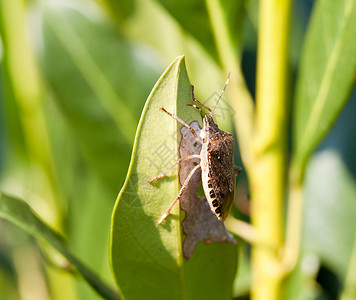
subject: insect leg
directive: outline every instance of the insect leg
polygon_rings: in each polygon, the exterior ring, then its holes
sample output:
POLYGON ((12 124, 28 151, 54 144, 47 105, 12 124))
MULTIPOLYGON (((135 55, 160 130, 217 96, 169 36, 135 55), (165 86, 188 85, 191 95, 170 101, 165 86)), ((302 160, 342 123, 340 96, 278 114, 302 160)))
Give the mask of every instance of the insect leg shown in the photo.
POLYGON ((191 85, 191 90, 192 100, 197 103, 201 106, 208 110, 210 112, 212 111, 211 108, 210 108, 203 104, 195 98, 194 93, 194 87, 195 86, 191 85))
POLYGON ((242 168, 238 166, 234 166, 235 176, 237 176, 241 174, 242 170, 242 168))
POLYGON ((194 137, 199 143, 203 143, 203 142, 198 136, 194 129, 195 128, 193 128, 181 119, 176 115, 169 112, 165 109, 162 107, 159 108, 166 113, 177 121, 184 125, 186 127, 190 130, 194 137))
POLYGON ((194 104, 184 104, 187 106, 191 106, 199 110, 200 113, 203 118, 205 116, 201 108, 194 104))
POLYGON ((200 155, 196 154, 195 155, 191 155, 181 158, 174 163, 174 164, 161 174, 155 177, 151 180, 147 181, 151 184, 155 181, 164 177, 165 177, 166 174, 175 167, 175 166, 183 161, 190 159, 196 158, 200 158, 200 155))
POLYGON ((188 184, 191 178, 197 169, 201 167, 200 164, 194 167, 188 175, 183 184, 176 198, 171 205, 167 210, 160 218, 160 219, 156 221, 156 224, 161 224, 164 219, 169 215, 171 211, 174 206, 178 201, 182 195, 188 184))

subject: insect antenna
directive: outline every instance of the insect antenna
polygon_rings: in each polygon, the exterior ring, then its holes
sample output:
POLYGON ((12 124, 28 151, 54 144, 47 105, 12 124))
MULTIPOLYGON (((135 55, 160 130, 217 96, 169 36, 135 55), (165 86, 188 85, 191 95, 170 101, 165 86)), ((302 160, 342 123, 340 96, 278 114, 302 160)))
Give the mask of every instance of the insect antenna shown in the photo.
POLYGON ((215 110, 216 109, 221 98, 224 93, 229 81, 230 76, 230 72, 229 71, 227 78, 227 79, 222 90, 216 103, 213 109, 210 111, 211 112, 208 114, 212 116, 215 110))

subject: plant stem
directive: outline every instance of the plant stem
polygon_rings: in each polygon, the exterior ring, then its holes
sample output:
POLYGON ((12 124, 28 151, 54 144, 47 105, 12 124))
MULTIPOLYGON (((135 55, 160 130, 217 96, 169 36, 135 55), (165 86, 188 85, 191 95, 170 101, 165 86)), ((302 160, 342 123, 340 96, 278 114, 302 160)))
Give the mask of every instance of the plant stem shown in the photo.
POLYGON ((341 300, 351 300, 355 299, 356 291, 356 275, 355 271, 356 265, 356 234, 354 238, 354 243, 350 261, 347 273, 346 275, 344 288, 341 294, 340 299, 341 300))
POLYGON ((218 52, 225 73, 231 72, 230 86, 229 90, 231 97, 229 97, 231 103, 236 112, 234 116, 241 154, 244 165, 248 170, 252 162, 251 139, 253 127, 253 120, 254 106, 252 98, 245 83, 239 63, 239 57, 237 56, 237 52, 232 42, 229 31, 220 1, 218 0, 206 0, 206 4, 218 52))
MULTIPOLYGON (((286 94, 288 53, 288 37, 290 24, 291 0, 280 1, 276 0, 265 0, 260 2, 258 46, 258 53, 255 133, 253 147, 255 160, 251 175, 252 199, 252 222, 261 237, 276 249, 281 248, 283 231, 282 205, 285 193, 285 189, 287 141, 286 137, 288 124, 287 120, 288 114, 286 94)), ((252 251, 252 269, 253 273, 252 294, 252 299, 256 300, 267 299, 279 299, 281 281, 280 262, 278 251, 258 245, 254 245, 252 251)))
POLYGON ((281 268, 281 275, 283 276, 290 272, 295 266, 298 260, 299 256, 301 236, 302 226, 303 200, 303 195, 302 182, 300 181, 299 168, 294 168, 298 164, 293 164, 290 171, 289 182, 289 189, 288 206, 287 217, 286 234, 286 238, 282 261, 281 268))
POLYGON ((259 235, 255 228, 250 224, 243 221, 241 221, 232 217, 230 217, 225 221, 225 225, 228 230, 244 240, 252 245, 254 244, 258 244, 261 246, 271 248, 273 247, 267 243, 269 242, 263 240, 259 235))

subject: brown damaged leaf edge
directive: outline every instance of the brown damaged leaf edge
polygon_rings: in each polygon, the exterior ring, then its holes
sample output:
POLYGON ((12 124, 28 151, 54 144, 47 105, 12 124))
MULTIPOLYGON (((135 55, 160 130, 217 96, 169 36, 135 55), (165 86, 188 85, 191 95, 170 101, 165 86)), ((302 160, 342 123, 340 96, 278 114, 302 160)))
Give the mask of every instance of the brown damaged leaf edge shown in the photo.
MULTIPOLYGON (((201 170, 199 169, 192 176, 186 189, 183 193, 180 200, 181 207, 186 213, 185 218, 182 222, 183 229, 185 236, 183 244, 183 253, 187 260, 191 258, 198 243, 202 241, 205 243, 222 242, 230 242, 236 244, 235 240, 232 236, 225 228, 223 221, 219 220, 212 211, 205 197, 198 196, 198 189, 201 184, 201 170)), ((182 137, 179 149, 179 153, 181 158, 191 155, 198 154, 199 156, 202 146, 202 145, 196 141, 193 135, 188 128, 182 126, 181 131, 182 137)), ((180 184, 182 185, 185 181, 188 175, 199 162, 199 159, 194 159, 187 161, 183 161, 180 166, 179 175, 180 184)), ((201 130, 197 121, 193 121, 190 125, 196 132, 199 136, 201 130)))

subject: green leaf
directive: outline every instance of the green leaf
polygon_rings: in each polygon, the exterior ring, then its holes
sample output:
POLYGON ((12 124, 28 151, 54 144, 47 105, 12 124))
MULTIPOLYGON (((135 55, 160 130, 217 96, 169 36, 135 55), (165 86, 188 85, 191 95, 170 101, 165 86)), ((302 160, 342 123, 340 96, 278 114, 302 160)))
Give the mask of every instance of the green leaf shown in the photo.
POLYGON ((145 105, 136 135, 131 162, 126 181, 118 197, 112 219, 111 253, 112 269, 122 295, 128 299, 141 299, 144 294, 146 299, 231 299, 232 284, 236 268, 236 246, 230 243, 199 244, 192 259, 188 261, 183 258, 182 245, 182 236, 180 220, 182 219, 178 204, 173 209, 170 216, 160 225, 155 224, 176 197, 179 190, 178 177, 178 168, 173 169, 167 178, 161 180, 154 185, 150 185, 147 181, 158 175, 178 159, 178 147, 180 140, 180 124, 159 110, 162 105, 167 111, 176 114, 188 123, 202 119, 197 110, 184 105, 191 102, 190 84, 185 65, 184 57, 178 57, 166 70, 154 87, 145 105))
POLYGON ((305 178, 305 195, 306 201, 305 205, 304 234, 303 248, 307 251, 317 254, 320 258, 322 263, 338 275, 342 282, 350 265, 350 258, 355 241, 356 227, 356 188, 355 181, 356 160, 354 154, 356 149, 355 130, 356 92, 351 101, 347 104, 346 109, 340 117, 330 134, 317 152, 312 157, 308 166, 305 178))
POLYGON ((105 8, 105 10, 109 12, 110 15, 114 17, 114 18, 119 24, 123 23, 131 17, 135 10, 136 6, 136 1, 134 0, 122 0, 118 1, 112 0, 96 0, 101 6, 105 8))
POLYGON ((22 200, 9 196, 3 193, 0 193, 0 217, 5 219, 19 227, 36 238, 37 238, 48 243, 61 253, 72 265, 76 267, 85 280, 102 296, 106 299, 119 299, 117 293, 108 287, 91 271, 85 266, 74 256, 71 253, 68 249, 62 237, 41 220, 32 210, 27 203, 22 200))
POLYGON ((330 148, 319 152, 314 156, 308 169, 306 180, 306 201, 304 246, 309 250, 317 253, 325 264, 336 272, 342 278, 346 273, 349 262, 355 234, 356 222, 355 218, 356 212, 356 194, 355 179, 348 171, 342 160, 337 152, 330 148))
POLYGON ((88 161, 94 168, 106 186, 110 188, 112 193, 117 193, 119 185, 124 179, 130 155, 130 151, 141 108, 153 83, 159 75, 150 60, 153 56, 140 47, 132 45, 119 35, 113 23, 109 22, 99 7, 94 6, 94 11, 89 5, 64 1, 56 2, 44 2, 38 12, 42 18, 41 27, 36 30, 42 32, 43 49, 42 56, 42 65, 44 73, 57 103, 66 118, 88 161), (113 162, 117 163, 114 168, 113 162))
MULTIPOLYGON (((356 109, 356 93, 354 92, 350 100, 331 131, 315 153, 310 157, 304 180, 304 187, 305 201, 304 206, 303 233, 301 257, 297 268, 289 279, 288 296, 284 299, 304 299, 302 295, 305 285, 315 289, 315 281, 321 265, 337 276, 338 280, 347 292, 347 287, 353 279, 354 269, 354 255, 356 239, 356 222, 355 218, 356 210, 356 192, 355 183, 356 159, 354 154, 356 150, 356 141, 354 137, 356 126, 354 121, 356 109)), ((328 285, 323 282, 323 287, 328 285)), ((323 292, 318 287, 319 292, 323 292)))
MULTIPOLYGON (((200 0, 178 1, 180 0, 170 1, 158 0, 163 7, 175 18, 183 29, 189 33, 200 43, 202 47, 206 49, 211 56, 217 60, 217 51, 205 2, 204 0, 200 0)), ((243 22, 245 14, 243 1, 223 0, 221 4, 224 10, 226 21, 232 33, 231 37, 236 48, 239 49, 241 40, 243 22)))
POLYGON ((294 126, 295 134, 296 159, 301 165, 302 174, 306 161, 311 153, 329 130, 346 102, 353 86, 356 67, 356 0, 324 0, 316 3, 303 52, 297 86, 296 101, 296 113, 294 126))

